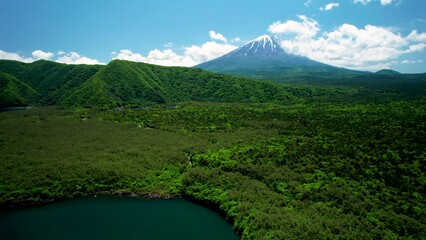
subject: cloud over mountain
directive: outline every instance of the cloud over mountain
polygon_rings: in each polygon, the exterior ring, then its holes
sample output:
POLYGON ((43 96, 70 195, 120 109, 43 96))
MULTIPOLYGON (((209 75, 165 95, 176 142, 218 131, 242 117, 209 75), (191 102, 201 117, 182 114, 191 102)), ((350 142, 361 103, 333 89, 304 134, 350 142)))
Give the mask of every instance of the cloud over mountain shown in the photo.
POLYGON ((192 59, 184 56, 180 56, 175 53, 170 49, 162 50, 155 49, 150 51, 146 57, 139 53, 135 53, 130 50, 120 50, 119 53, 115 53, 113 59, 118 59, 139 62, 144 62, 149 63, 166 66, 190 66, 194 63, 192 59))
POLYGON ((271 33, 278 34, 284 39, 281 43, 284 49, 290 53, 305 56, 318 61, 337 66, 362 70, 377 70, 383 68, 388 68, 395 63, 394 61, 399 57, 405 54, 421 51, 426 48, 426 33, 419 33, 414 29, 409 35, 404 36, 390 29, 378 26, 368 25, 362 28, 346 23, 329 32, 325 32, 321 35, 318 34, 321 30, 318 22, 301 14, 298 21, 290 20, 283 22, 276 22, 270 25, 268 29, 271 33))
MULTIPOLYGON (((226 37, 220 33, 211 30, 209 33, 211 40, 198 45, 185 46, 182 54, 178 54, 172 50, 173 44, 168 42, 164 47, 169 48, 164 50, 155 49, 148 52, 146 56, 128 49, 124 49, 111 52, 112 59, 119 59, 139 62, 143 62, 166 66, 193 66, 202 62, 208 61, 223 55, 237 48, 237 46, 227 43, 226 37)), ((16 53, 12 53, 0 50, 0 59, 4 59, 15 60, 25 62, 32 62, 41 59, 45 59, 68 64, 105 64, 97 60, 83 56, 76 52, 71 52, 67 53, 61 50, 58 51, 56 55, 53 53, 40 50, 36 50, 32 52, 32 57, 26 57, 16 53)), ((231 42, 238 42, 242 39, 236 37, 231 40, 231 42)))
POLYGON ((318 22, 305 16, 306 15, 299 15, 298 17, 300 21, 288 20, 284 22, 280 22, 280 21, 275 22, 268 27, 268 31, 274 34, 296 34, 296 38, 311 38, 315 36, 320 29, 319 26, 318 22))
POLYGON ((55 59, 55 54, 50 52, 46 52, 42 50, 36 50, 32 52, 32 57, 26 57, 17 53, 12 53, 0 50, 0 59, 13 60, 29 63, 40 59, 51 60, 59 63, 74 64, 91 64, 89 65, 98 64, 105 64, 97 60, 89 58, 81 55, 76 52, 71 52, 67 53, 59 50, 55 59))
MULTIPOLYGON (((208 61, 223 55, 237 48, 238 47, 227 43, 227 39, 220 33, 210 30, 209 35, 212 41, 208 41, 200 45, 195 45, 184 47, 184 51, 182 55, 177 54, 172 49, 160 50, 156 49, 149 51, 147 56, 143 56, 142 54, 134 52, 130 50, 121 50, 117 53, 113 54, 113 59, 118 59, 149 63, 167 66, 193 66, 202 62, 208 61), (218 40, 219 42, 213 40, 218 40)), ((239 41, 239 38, 234 38, 232 42, 239 41)))
POLYGON ((222 44, 210 41, 208 41, 200 46, 194 45, 185 48, 185 56, 188 56, 195 60, 194 61, 198 63, 210 60, 216 58, 225 54, 237 48, 238 47, 233 45, 227 44, 222 44))
POLYGON ((0 51, 0 59, 12 60, 24 62, 33 62, 34 60, 34 59, 30 57, 26 57, 19 55, 21 54, 8 52, 1 50, 0 51))
POLYGON ((73 64, 87 64, 91 65, 96 64, 104 64, 95 59, 92 59, 81 55, 76 52, 71 52, 67 53, 64 53, 59 56, 55 61, 60 63, 73 64))
POLYGON ((32 56, 36 59, 47 59, 47 60, 51 59, 54 55, 53 53, 49 52, 45 52, 41 50, 36 50, 32 52, 32 56))

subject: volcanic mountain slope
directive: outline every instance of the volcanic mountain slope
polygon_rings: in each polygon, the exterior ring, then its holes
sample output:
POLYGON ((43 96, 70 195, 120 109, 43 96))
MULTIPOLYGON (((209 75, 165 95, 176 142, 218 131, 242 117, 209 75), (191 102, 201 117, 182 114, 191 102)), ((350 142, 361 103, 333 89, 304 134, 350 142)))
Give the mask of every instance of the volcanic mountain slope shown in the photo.
POLYGON ((283 67, 293 68, 294 67, 323 67, 328 65, 317 62, 304 57, 302 57, 286 53, 284 49, 281 47, 279 42, 273 37, 267 35, 263 35, 249 42, 243 46, 223 56, 208 62, 206 62, 196 66, 196 67, 207 70, 224 72, 237 69, 259 69, 283 67))
POLYGON ((226 73, 255 78, 260 79, 267 79, 279 81, 297 81, 302 78, 327 76, 336 77, 343 75, 354 74, 360 74, 358 72, 336 67, 315 61, 308 58, 287 53, 281 46, 277 39, 267 35, 263 35, 249 42, 243 46, 233 51, 218 58, 195 66, 197 68, 213 72, 226 73))

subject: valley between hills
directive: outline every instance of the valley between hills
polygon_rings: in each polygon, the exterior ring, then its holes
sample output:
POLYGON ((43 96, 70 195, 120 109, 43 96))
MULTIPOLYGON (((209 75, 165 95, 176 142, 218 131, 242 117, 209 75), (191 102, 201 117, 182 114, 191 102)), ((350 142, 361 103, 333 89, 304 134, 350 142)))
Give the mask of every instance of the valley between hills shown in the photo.
MULTIPOLYGON (((4 208, 97 194, 167 198, 185 198, 209 206, 224 215, 242 239, 422 239, 426 234, 425 170, 426 158, 426 74, 401 74, 388 70, 371 73, 340 69, 318 63, 286 68, 274 67, 283 70, 230 68, 232 60, 227 60, 228 69, 219 69, 214 61, 207 72, 198 68, 168 67, 119 60, 115 60, 106 65, 68 65, 42 60, 31 63, 0 60, 0 152, 0 203, 4 208), (32 106, 28 109, 12 111, 8 107, 32 106)), ((262 44, 264 52, 256 51, 264 57, 270 54, 262 44)), ((308 61, 297 57, 297 62, 308 61)), ((263 36, 262 41, 272 41, 263 36)))

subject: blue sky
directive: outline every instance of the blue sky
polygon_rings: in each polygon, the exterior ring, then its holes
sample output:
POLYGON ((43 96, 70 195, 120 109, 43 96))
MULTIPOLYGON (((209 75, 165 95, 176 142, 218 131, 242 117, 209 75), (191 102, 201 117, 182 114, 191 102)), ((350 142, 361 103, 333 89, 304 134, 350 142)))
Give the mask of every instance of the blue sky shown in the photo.
POLYGON ((281 42, 286 51, 338 66, 355 69, 375 71, 384 68, 390 68, 407 73, 426 72, 426 0, 279 0, 275 1, 265 0, 260 1, 240 0, 162 0, 152 1, 136 0, 0 0, 0 58, 30 62, 41 58, 66 63, 107 63, 115 58, 147 62, 163 65, 178 65, 189 66, 215 58, 242 45, 260 35, 269 34, 276 36, 281 42))

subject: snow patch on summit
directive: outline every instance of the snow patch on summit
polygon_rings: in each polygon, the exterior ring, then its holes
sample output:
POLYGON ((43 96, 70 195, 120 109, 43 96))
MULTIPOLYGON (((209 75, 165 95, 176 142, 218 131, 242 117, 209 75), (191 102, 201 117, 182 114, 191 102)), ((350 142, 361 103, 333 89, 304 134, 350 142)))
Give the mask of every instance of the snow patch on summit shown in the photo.
POLYGON ((268 41, 273 47, 274 43, 274 42, 272 38, 268 35, 262 35, 257 38, 251 41, 254 42, 252 43, 259 42, 263 43, 263 44, 264 49, 268 41))
POLYGON ((285 53, 284 49, 281 47, 277 39, 268 35, 262 35, 251 41, 250 41, 246 44, 233 52, 232 51, 232 55, 242 55, 246 56, 261 55, 269 55, 267 56, 275 55, 279 55, 285 53))

